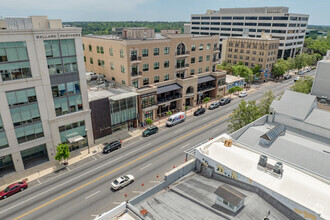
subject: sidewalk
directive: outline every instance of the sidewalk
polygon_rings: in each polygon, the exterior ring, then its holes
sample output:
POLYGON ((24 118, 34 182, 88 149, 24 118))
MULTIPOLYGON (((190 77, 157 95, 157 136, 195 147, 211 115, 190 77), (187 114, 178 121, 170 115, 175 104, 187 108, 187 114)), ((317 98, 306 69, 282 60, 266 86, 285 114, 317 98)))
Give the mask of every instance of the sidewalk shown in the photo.
MULTIPOLYGON (((116 140, 120 140, 124 143, 130 143, 131 140, 137 137, 141 137, 144 129, 136 128, 128 132, 126 131, 113 134, 109 137, 101 138, 95 141, 96 146, 90 147, 90 152, 88 155, 88 147, 83 148, 83 149, 71 152, 68 165, 71 165, 88 158, 102 151, 103 146, 102 143, 109 142, 116 140)), ((20 173, 15 173, 11 175, 6 176, 5 178, 1 178, 0 183, 0 190, 2 190, 10 184, 19 181, 26 178, 28 182, 31 182, 45 176, 59 171, 65 169, 69 169, 64 165, 56 161, 50 161, 41 165, 31 168, 20 173)), ((160 127, 166 126, 167 117, 154 121, 153 125, 160 127)), ((194 111, 198 109, 201 105, 199 105, 185 111, 187 117, 193 115, 194 111)), ((219 99, 214 99, 207 103, 207 107, 214 102, 219 101, 219 99)), ((249 88, 248 93, 252 93, 257 90, 253 88, 249 88)), ((234 99, 238 98, 238 95, 232 94, 230 99, 234 99)), ((227 95, 222 98, 229 97, 231 95, 227 95)), ((201 106, 205 107, 206 103, 201 106)))

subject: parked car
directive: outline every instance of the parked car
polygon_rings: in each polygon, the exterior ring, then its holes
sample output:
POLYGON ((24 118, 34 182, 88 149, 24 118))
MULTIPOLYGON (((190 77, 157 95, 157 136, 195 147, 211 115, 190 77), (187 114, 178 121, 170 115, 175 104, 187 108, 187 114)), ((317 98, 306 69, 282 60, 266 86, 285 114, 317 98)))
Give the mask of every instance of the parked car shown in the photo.
POLYGON ((284 78, 284 79, 288 79, 292 78, 292 76, 288 74, 289 75, 285 75, 284 78))
POLYGON ((168 121, 166 121, 166 126, 168 126, 169 127, 185 121, 186 116, 184 112, 180 112, 178 113, 177 113, 173 115, 171 115, 168 119, 168 121))
POLYGON ((219 107, 220 106, 219 102, 216 102, 212 103, 209 107, 210 110, 212 110, 219 107))
POLYGON ((121 148, 121 144, 120 141, 113 141, 115 142, 108 143, 104 143, 103 153, 108 153, 118 149, 121 148))
POLYGON ((27 189, 28 185, 29 184, 25 181, 27 180, 22 180, 22 181, 14 183, 8 186, 2 191, 0 193, 0 199, 5 199, 10 196, 14 194, 24 190, 27 189))
POLYGON ((135 179, 133 175, 124 175, 126 176, 122 176, 113 181, 111 184, 112 185, 111 188, 115 190, 118 190, 129 184, 134 182, 135 179))
POLYGON ((158 132, 158 127, 156 126, 152 126, 148 128, 142 132, 142 136, 145 137, 149 136, 158 132))
POLYGON ((294 81, 295 82, 301 79, 300 78, 299 76, 295 78, 294 81))
POLYGON ((206 109, 205 111, 205 108, 201 108, 197 109, 194 113, 194 116, 198 116, 205 113, 206 109))
POLYGON ((247 96, 247 92, 241 92, 239 95, 240 98, 245 97, 247 96))
POLYGON ((219 103, 221 106, 225 105, 231 102, 231 98, 222 98, 219 103))

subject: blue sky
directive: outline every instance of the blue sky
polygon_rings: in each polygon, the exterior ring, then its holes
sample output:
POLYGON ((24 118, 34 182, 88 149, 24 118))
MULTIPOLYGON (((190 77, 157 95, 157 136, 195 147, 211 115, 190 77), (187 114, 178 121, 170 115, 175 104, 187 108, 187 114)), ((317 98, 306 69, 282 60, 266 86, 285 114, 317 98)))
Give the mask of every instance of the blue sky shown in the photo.
POLYGON ((207 9, 219 10, 219 8, 240 7, 284 6, 289 7, 289 12, 310 14, 309 24, 330 25, 330 0, 237 0, 50 0, 0 0, 0 16, 18 16, 41 15, 47 15, 51 18, 58 18, 64 21, 189 21, 191 14, 205 13, 207 9))

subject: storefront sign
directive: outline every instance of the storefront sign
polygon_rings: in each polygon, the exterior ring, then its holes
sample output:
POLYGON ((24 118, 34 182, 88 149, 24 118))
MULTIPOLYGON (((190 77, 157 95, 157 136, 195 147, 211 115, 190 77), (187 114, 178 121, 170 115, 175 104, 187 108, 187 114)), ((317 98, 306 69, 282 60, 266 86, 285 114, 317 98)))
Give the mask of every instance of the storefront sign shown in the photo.
POLYGON ((81 33, 54 33, 50 34, 39 34, 35 35, 36 40, 37 39, 42 39, 40 40, 47 39, 63 39, 70 38, 81 37, 81 33))

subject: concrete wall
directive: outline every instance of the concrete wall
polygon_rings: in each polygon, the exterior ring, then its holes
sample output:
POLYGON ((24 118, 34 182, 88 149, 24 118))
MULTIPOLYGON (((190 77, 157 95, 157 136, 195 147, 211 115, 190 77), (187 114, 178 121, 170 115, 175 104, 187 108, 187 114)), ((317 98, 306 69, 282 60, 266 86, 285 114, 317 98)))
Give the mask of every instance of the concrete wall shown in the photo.
POLYGON ((120 215, 125 212, 126 208, 126 202, 125 202, 121 203, 121 204, 117 206, 113 209, 95 218, 95 220, 107 220, 112 219, 120 215))
POLYGON ((268 115, 265 115, 255 121, 234 132, 230 134, 231 137, 236 140, 250 127, 260 125, 262 125, 266 123, 268 119, 268 115))

